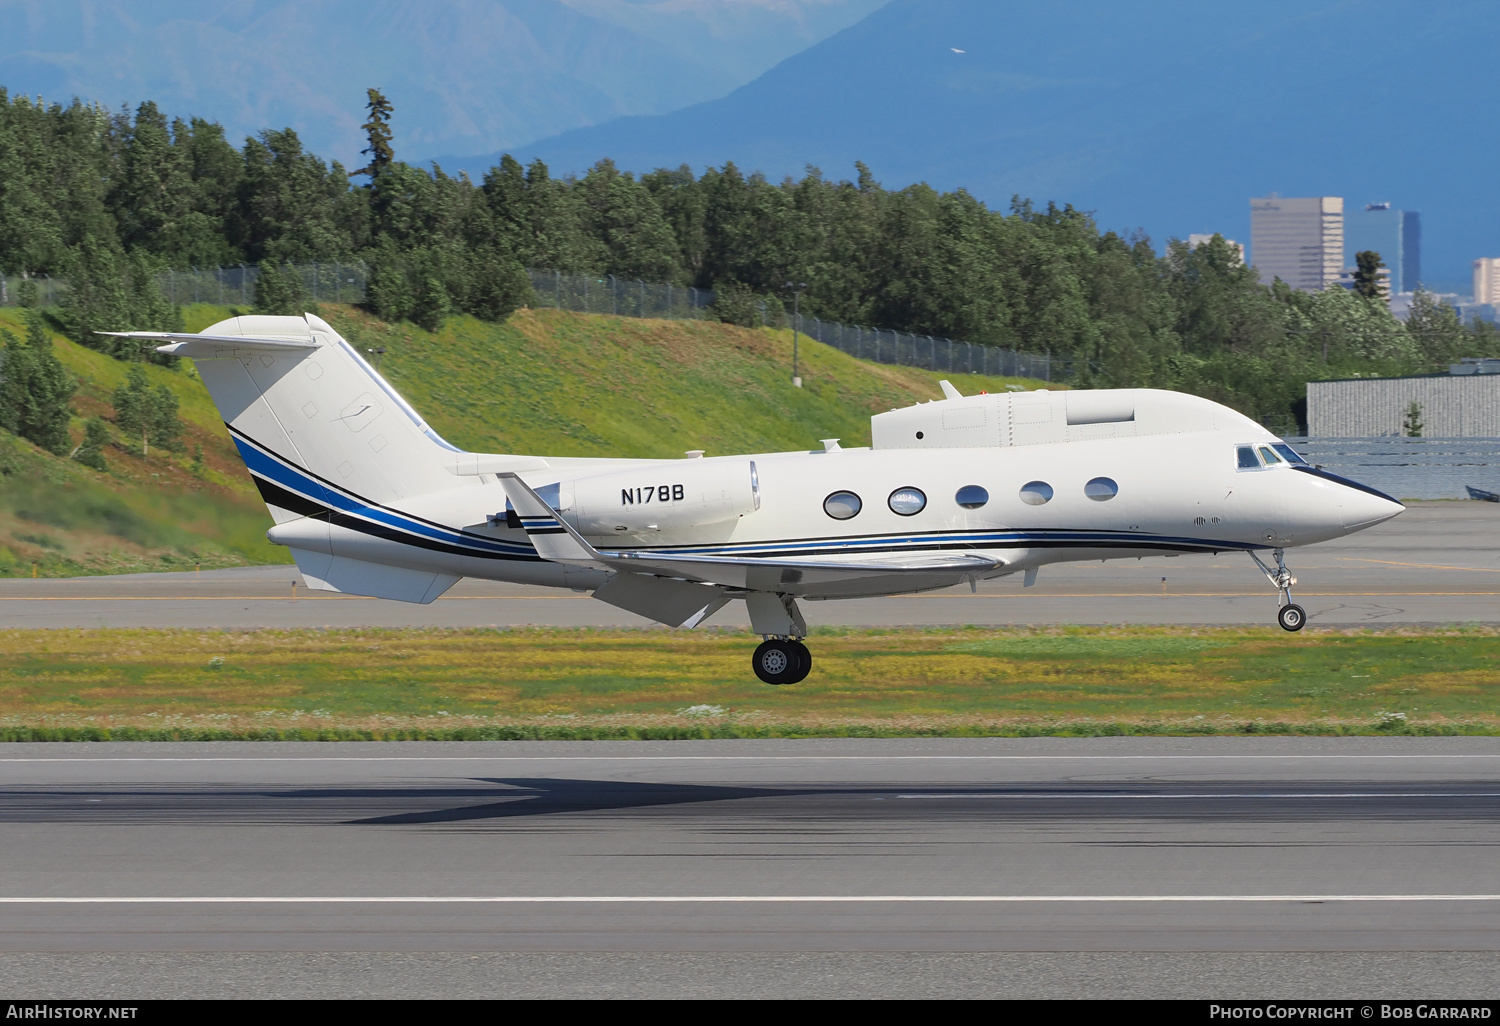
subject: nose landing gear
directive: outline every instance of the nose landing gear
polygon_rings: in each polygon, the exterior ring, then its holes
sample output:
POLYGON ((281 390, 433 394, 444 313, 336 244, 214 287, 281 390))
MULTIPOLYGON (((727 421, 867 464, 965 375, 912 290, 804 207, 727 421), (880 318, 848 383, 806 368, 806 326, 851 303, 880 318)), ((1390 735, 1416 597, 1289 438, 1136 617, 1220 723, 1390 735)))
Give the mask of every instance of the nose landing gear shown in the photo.
POLYGON ((1273 551, 1276 567, 1273 571, 1253 550, 1248 553, 1272 584, 1278 589, 1280 605, 1277 616, 1278 623, 1287 632, 1298 632, 1305 625, 1307 617, 1304 608, 1292 602, 1290 588, 1298 582, 1290 573, 1284 562, 1284 549, 1276 547, 1273 551))
POLYGON ((810 671, 812 662, 809 649, 799 639, 787 638, 767 638, 754 652, 752 662, 755 673, 760 680, 771 685, 795 684, 805 679, 810 671))

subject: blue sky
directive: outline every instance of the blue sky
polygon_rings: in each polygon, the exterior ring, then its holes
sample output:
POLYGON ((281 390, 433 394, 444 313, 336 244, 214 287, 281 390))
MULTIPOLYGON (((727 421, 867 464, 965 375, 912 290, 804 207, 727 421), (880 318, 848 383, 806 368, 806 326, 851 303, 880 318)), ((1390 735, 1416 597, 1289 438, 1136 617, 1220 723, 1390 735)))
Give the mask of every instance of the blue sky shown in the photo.
POLYGON ((170 114, 220 120, 234 138, 268 127, 295 127, 312 150, 355 166, 365 86, 378 85, 394 99, 397 156, 482 171, 503 150, 544 157, 558 173, 579 172, 606 155, 627 169, 734 162, 777 178, 812 164, 843 178, 863 159, 888 188, 924 180, 942 189, 963 188, 1001 209, 1014 194, 1091 209, 1106 227, 1165 238, 1218 230, 1248 243, 1248 199, 1253 195, 1342 195, 1352 205, 1384 201, 1423 213, 1424 276, 1430 286, 1467 292, 1469 260, 1500 254, 1500 191, 1493 186, 1499 146, 1488 110, 1500 37, 1500 5, 1490 0, 1267 0, 1250 4, 1142 0, 610 0, 205 0, 0 0, 0 85, 64 101, 74 95, 115 107, 152 97, 170 114))

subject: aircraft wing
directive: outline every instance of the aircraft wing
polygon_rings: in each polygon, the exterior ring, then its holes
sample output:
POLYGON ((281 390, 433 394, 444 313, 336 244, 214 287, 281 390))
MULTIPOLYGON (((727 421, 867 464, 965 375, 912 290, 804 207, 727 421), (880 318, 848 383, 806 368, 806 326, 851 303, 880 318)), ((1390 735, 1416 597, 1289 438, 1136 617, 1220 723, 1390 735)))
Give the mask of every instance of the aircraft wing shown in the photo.
POLYGON ((728 587, 762 591, 797 591, 851 581, 883 577, 902 579, 901 591, 948 586, 1003 567, 1004 561, 976 554, 920 552, 873 557, 855 556, 808 560, 780 557, 717 556, 643 550, 599 550, 560 517, 516 473, 500 473, 499 478, 539 556, 552 561, 605 568, 621 572, 673 577, 728 587))

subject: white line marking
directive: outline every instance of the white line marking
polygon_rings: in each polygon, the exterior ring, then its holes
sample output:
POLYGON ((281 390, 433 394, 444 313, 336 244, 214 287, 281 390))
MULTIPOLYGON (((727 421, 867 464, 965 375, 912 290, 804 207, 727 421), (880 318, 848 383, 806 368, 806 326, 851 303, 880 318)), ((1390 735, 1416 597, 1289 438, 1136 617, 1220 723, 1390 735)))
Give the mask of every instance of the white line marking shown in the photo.
POLYGON ((51 757, 0 757, 0 763, 189 762, 535 762, 546 761, 581 762, 603 761, 610 762, 638 761, 651 762, 697 761, 748 762, 862 761, 1057 761, 1282 760, 1377 759, 1483 759, 1500 760, 1500 752, 1485 753, 1397 754, 1384 753, 1247 755, 1243 754, 1095 755, 827 755, 728 756, 716 755, 648 756, 631 755, 605 756, 541 755, 507 756, 236 756, 195 757, 150 756, 126 757, 57 756, 51 757))
POLYGON ((1091 800, 1198 799, 1347 799, 1370 798, 1498 798, 1500 793, 1448 792, 1277 793, 1196 793, 1158 794, 1149 793, 989 793, 899 794, 894 797, 901 799, 997 799, 1052 800, 1087 799, 1091 800))
POLYGON ((743 895, 549 896, 94 896, 0 897, 0 904, 12 905, 29 904, 51 905, 68 904, 212 904, 581 904, 856 903, 1248 903, 1411 902, 1500 902, 1500 894, 1272 894, 1268 895, 743 895))

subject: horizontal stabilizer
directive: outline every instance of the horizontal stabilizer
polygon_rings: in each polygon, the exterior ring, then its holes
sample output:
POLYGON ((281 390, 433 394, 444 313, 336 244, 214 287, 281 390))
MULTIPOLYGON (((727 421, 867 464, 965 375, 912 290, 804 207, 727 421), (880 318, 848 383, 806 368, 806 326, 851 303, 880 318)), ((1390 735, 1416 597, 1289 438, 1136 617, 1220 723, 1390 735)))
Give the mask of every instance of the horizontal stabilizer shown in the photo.
POLYGON ((432 602, 460 580, 460 576, 394 567, 292 547, 290 551, 310 589, 424 604, 432 602))
POLYGON ((160 332, 95 332, 97 334, 148 341, 165 341, 170 344, 157 347, 157 351, 172 355, 204 359, 231 356, 224 350, 235 349, 250 351, 311 352, 320 347, 309 338, 305 340, 289 337, 259 337, 236 335, 212 335, 160 332))

